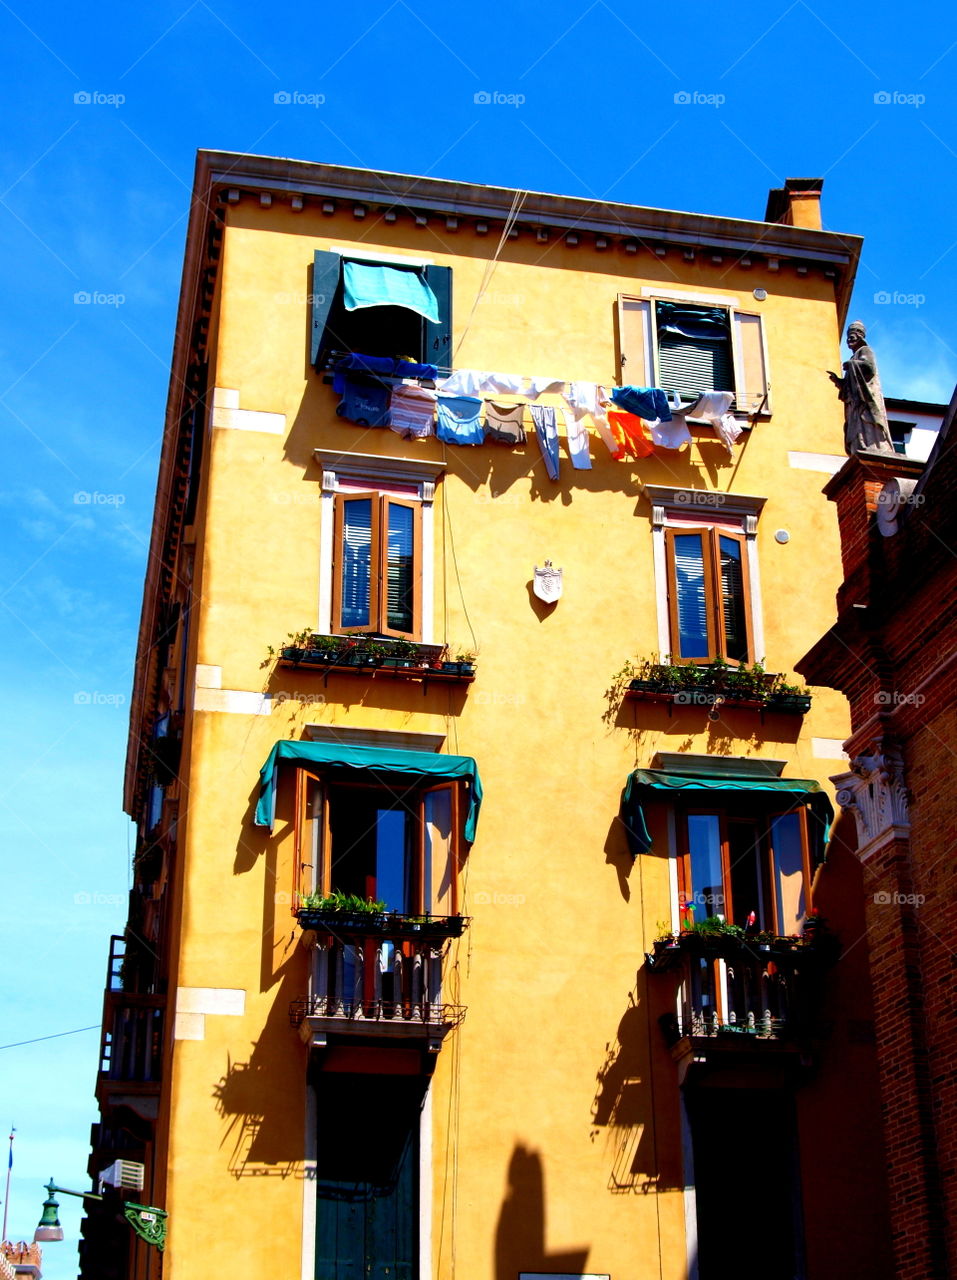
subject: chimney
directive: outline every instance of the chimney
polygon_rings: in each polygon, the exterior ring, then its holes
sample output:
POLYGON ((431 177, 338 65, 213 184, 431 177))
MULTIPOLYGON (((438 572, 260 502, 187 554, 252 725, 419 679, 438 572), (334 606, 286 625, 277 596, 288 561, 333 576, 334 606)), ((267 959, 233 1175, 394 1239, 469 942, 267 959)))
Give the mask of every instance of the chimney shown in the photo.
POLYGON ((817 230, 822 230, 820 203, 824 178, 787 178, 784 187, 770 190, 764 221, 817 230))

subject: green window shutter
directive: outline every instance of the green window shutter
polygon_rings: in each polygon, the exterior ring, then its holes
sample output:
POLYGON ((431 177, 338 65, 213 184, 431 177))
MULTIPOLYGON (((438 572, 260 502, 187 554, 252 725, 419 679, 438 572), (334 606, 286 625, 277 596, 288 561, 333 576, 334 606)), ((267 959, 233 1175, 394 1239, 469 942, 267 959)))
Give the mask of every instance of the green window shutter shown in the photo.
POLYGON ((324 338, 333 303, 340 286, 341 255, 328 251, 316 250, 314 257, 311 296, 311 325, 310 358, 312 366, 316 365, 326 345, 324 338))
POLYGON ((452 268, 444 266, 429 265, 425 266, 425 279, 437 298, 439 310, 439 323, 425 322, 425 337, 423 357, 425 362, 432 363, 444 368, 449 368, 452 354, 452 268))

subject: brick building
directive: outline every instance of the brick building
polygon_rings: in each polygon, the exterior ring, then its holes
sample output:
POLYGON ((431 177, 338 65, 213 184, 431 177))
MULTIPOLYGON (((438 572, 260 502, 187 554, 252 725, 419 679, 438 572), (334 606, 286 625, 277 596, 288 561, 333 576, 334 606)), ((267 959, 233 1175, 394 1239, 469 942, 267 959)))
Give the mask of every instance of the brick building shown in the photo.
POLYGON ((957 880, 952 851, 957 823, 957 798, 949 785, 957 742, 957 510, 952 499, 957 481, 954 397, 927 462, 870 453, 849 459, 823 490, 838 510, 845 578, 838 592, 838 620, 796 667, 811 683, 843 690, 851 705, 850 770, 833 778, 846 823, 851 823, 863 874, 863 892, 882 1097, 883 1133, 890 1194, 890 1219, 896 1275, 914 1280, 957 1273, 957 1094, 952 1071, 957 1042, 953 897, 957 880))

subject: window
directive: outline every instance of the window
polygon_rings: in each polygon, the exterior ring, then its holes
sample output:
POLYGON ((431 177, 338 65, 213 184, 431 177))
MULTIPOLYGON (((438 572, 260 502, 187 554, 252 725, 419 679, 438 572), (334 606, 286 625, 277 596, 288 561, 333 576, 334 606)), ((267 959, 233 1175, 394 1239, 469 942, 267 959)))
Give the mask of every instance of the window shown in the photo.
POLYGON ((753 651, 750 639, 749 606, 746 569, 747 551, 744 535, 719 528, 668 528, 666 534, 671 658, 682 661, 711 662, 719 657, 732 664, 750 662, 753 651))
POLYGON ((771 414, 770 387, 761 315, 738 310, 732 299, 641 297, 619 295, 618 310, 621 381, 630 385, 655 385, 668 392, 677 392, 686 404, 706 390, 734 392, 733 408, 740 414, 771 414))
POLYGON ((417 640, 421 638, 421 507, 416 500, 376 491, 337 494, 335 505, 335 544, 333 568, 333 631, 359 630, 417 640))
POLYGON ((443 464, 422 459, 382 457, 318 449, 313 452, 322 469, 318 630, 322 634, 356 630, 428 643, 433 643, 434 520, 433 510, 436 482, 444 470, 443 464))
POLYGON ((460 784, 452 781, 434 783, 410 782, 408 778, 386 781, 378 777, 358 782, 332 769, 322 774, 300 767, 296 775, 296 860, 294 906, 309 893, 329 894, 335 890, 385 904, 387 910, 406 915, 456 915, 458 911, 458 869, 461 845, 460 784))
POLYGON ((765 653, 756 544, 757 520, 766 500, 762 497, 644 484, 643 493, 651 503, 659 652, 677 662, 708 663, 720 659, 732 665, 764 661, 765 653))
POLYGON ((754 807, 743 804, 722 809, 689 810, 678 815, 679 859, 678 888, 684 926, 716 915, 735 925, 746 926, 753 911, 756 928, 784 936, 799 933, 806 915, 810 870, 805 809, 755 814, 754 807))
POLYGON ((371 355, 395 356, 447 367, 451 352, 451 268, 414 260, 385 256, 375 260, 357 250, 354 254, 345 249, 315 251, 311 292, 311 363, 320 368, 332 353, 355 352, 371 355), (346 305, 356 300, 347 296, 350 283, 346 278, 347 263, 363 268, 378 267, 381 276, 375 287, 383 302, 370 305, 368 294, 355 310, 346 305), (433 298, 429 318, 416 309, 416 293, 433 298))

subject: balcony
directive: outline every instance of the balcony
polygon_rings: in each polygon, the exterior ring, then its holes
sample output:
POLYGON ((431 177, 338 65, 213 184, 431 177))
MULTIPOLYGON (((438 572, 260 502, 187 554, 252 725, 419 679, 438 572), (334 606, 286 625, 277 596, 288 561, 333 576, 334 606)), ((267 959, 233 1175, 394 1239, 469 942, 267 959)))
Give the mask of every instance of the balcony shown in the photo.
POLYGON ((824 975, 836 959, 840 948, 833 936, 820 930, 809 930, 803 937, 776 937, 762 933, 747 938, 730 934, 689 931, 656 941, 654 952, 646 956, 651 974, 671 974, 676 980, 676 1009, 659 1020, 675 1060, 715 1061, 721 1058, 802 1054, 813 1031, 824 975))
POLYGON ((127 960, 123 948, 123 939, 114 937, 111 944, 107 989, 105 993, 100 1065, 96 1088, 96 1096, 103 1112, 108 1107, 127 1106, 145 1121, 157 1118, 162 1061, 165 996, 132 992, 124 989, 127 960))
POLYGON ((289 1019, 309 1047, 326 1048, 330 1040, 344 1037, 417 1044, 437 1053, 445 1036, 464 1019, 465 1008, 445 1001, 442 994, 443 965, 448 939, 460 936, 469 921, 463 917, 368 915, 302 909, 298 915, 314 947, 310 995, 291 1002, 289 1019))

